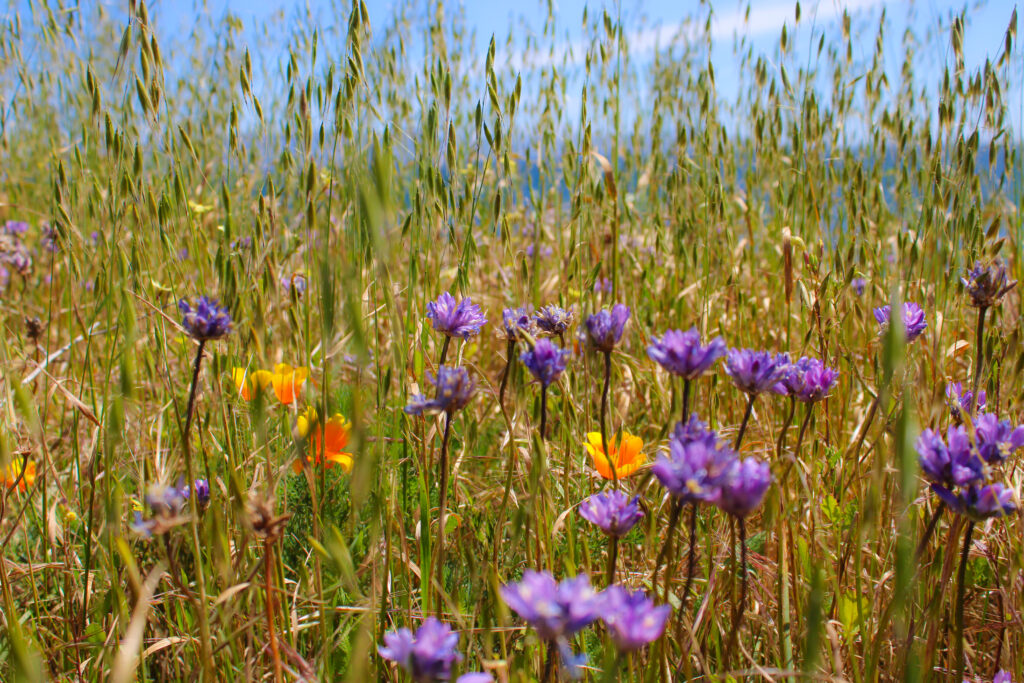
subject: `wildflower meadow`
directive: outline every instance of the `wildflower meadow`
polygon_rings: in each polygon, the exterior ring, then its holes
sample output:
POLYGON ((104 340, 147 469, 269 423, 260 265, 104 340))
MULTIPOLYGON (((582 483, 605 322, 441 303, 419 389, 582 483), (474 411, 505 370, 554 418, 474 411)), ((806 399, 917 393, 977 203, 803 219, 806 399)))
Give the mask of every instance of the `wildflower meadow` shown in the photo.
POLYGON ((1024 58, 1013 4, 993 2, 1001 29, 978 34, 975 4, 905 23, 924 3, 790 3, 767 43, 748 37, 764 14, 757 4, 692 2, 677 30, 659 29, 628 3, 596 2, 571 15, 546 2, 535 30, 510 21, 503 34, 478 36, 459 3, 341 1, 291 5, 255 23, 203 3, 23 1, 4 12, 0 34, 0 681, 456 681, 460 683, 736 681, 740 680, 1024 682, 1024 358, 1022 318, 1024 58))

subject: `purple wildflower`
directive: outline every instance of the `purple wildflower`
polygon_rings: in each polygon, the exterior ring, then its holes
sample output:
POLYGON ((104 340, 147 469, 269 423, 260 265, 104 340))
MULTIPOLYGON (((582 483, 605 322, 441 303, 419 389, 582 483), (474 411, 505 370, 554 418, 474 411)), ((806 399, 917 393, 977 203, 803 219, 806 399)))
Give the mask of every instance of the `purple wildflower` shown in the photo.
POLYGON ((725 341, 720 337, 713 338, 706 346, 702 346, 699 333, 695 327, 687 331, 669 330, 660 338, 652 337, 652 345, 647 348, 648 356, 670 373, 682 377, 687 380, 694 380, 708 370, 715 361, 726 353, 725 341))
POLYGON ((838 377, 837 371, 824 365, 819 359, 804 357, 789 365, 783 378, 782 382, 786 389, 788 395, 806 403, 814 403, 822 400, 827 397, 838 377))
POLYGON ((950 426, 947 431, 946 441, 942 439, 941 435, 930 429, 924 429, 916 443, 919 463, 926 479, 931 482, 948 488, 982 482, 984 478, 983 462, 973 450, 966 430, 960 426, 950 426))
POLYGON ((988 463, 1002 463, 1014 451, 1024 446, 1024 426, 1013 427, 1009 420, 1000 421, 994 413, 985 413, 977 416, 974 423, 975 433, 979 455, 988 463))
POLYGON ((3 226, 3 232, 9 235, 21 235, 25 233, 29 230, 29 225, 27 222, 15 220, 7 220, 3 226))
POLYGON ((861 277, 857 277, 852 280, 850 284, 857 296, 862 296, 866 288, 867 283, 865 279, 861 277))
POLYGON ((545 332, 552 334, 563 334, 570 326, 574 318, 574 313, 572 309, 567 310, 553 304, 542 307, 535 315, 535 320, 538 327, 545 332))
POLYGON ((17 241, 9 251, 0 251, 0 263, 5 263, 22 276, 26 276, 31 271, 32 265, 32 258, 25 246, 17 241))
POLYGON ((672 608, 668 605, 655 606, 654 602, 641 590, 630 591, 616 584, 607 588, 602 594, 601 616, 616 647, 621 652, 630 652, 638 650, 660 637, 664 630, 672 608))
POLYGON ((985 265, 977 261, 974 267, 967 272, 961 280, 971 299, 971 305, 980 308, 987 308, 995 304, 1018 283, 1009 279, 1006 266, 997 260, 985 265))
POLYGON ((152 484, 147 489, 144 500, 149 513, 149 517, 144 517, 138 510, 129 526, 136 533, 147 538, 165 533, 184 521, 183 515, 187 497, 179 487, 159 484, 152 484))
POLYGON ((721 444, 716 433, 710 430, 695 415, 691 415, 688 424, 677 423, 669 442, 669 455, 659 455, 651 470, 670 494, 682 502, 692 504, 713 501, 719 496, 718 476, 728 463, 737 456, 728 446, 721 444))
POLYGON ((760 505, 772 481, 771 471, 768 464, 754 457, 743 459, 736 457, 728 463, 718 481, 720 491, 715 503, 720 509, 739 518, 745 518, 760 505))
POLYGON ((190 336, 200 341, 206 341, 220 338, 225 336, 232 330, 232 319, 226 307, 220 306, 217 300, 201 296, 194 307, 189 304, 187 300, 181 299, 178 304, 179 309, 183 316, 183 326, 190 336))
POLYGON ((448 336, 467 339, 480 333, 481 328, 487 321, 479 306, 472 303, 471 299, 467 297, 458 302, 446 291, 440 295, 436 301, 427 304, 427 317, 432 321, 434 329, 448 336))
POLYGON ((931 489, 953 512, 965 515, 975 521, 982 521, 989 518, 1009 515, 1016 511, 1017 507, 1014 501, 1014 491, 1000 483, 995 483, 979 487, 974 485, 961 487, 956 493, 938 484, 932 484, 931 489))
POLYGON ((1013 683, 1012 678, 1010 672, 1003 670, 999 670, 993 679, 993 683, 1013 683))
POLYGON ((453 631, 450 626, 439 621, 435 618, 429 616, 414 634, 406 628, 384 634, 384 646, 378 647, 378 652, 383 659, 394 662, 408 673, 415 683, 424 683, 450 679, 452 666, 463 658, 457 650, 459 634, 453 631))
POLYGON ((538 340, 532 349, 521 354, 520 358, 536 379, 545 387, 556 381, 565 369, 567 360, 571 354, 566 350, 562 349, 548 339, 543 338, 538 340))
POLYGON ((557 641, 571 636, 589 625, 598 617, 602 602, 599 595, 590 584, 587 576, 582 575, 557 583, 552 575, 546 572, 527 570, 520 582, 503 585, 500 589, 501 596, 508 606, 536 630, 539 637, 546 641, 557 641))
POLYGON ((531 313, 529 306, 523 306, 518 308, 508 308, 504 309, 502 314, 503 324, 503 335, 506 340, 511 341, 517 341, 523 338, 521 333, 525 332, 531 336, 536 336, 536 325, 531 313))
MULTIPOLYGON (((953 419, 959 421, 961 418, 961 411, 970 412, 971 402, 974 393, 968 389, 965 390, 960 382, 956 382, 947 384, 946 393, 947 401, 950 407, 950 414, 953 419)), ((987 396, 985 390, 979 390, 976 405, 977 410, 983 410, 987 402, 987 396)))
POLYGON ((784 354, 773 355, 767 351, 755 351, 748 349, 729 349, 726 356, 725 371, 731 377, 738 388, 747 393, 755 395, 770 390, 776 385, 782 382, 788 369, 789 363, 788 355, 784 354))
POLYGON ((590 496, 579 505, 579 513, 583 518, 601 528, 604 533, 610 536, 620 538, 626 535, 644 515, 638 504, 639 496, 635 496, 631 499, 621 490, 611 490, 590 496))
POLYGON ((40 243, 43 249, 51 253, 55 253, 59 251, 59 233, 55 228, 47 224, 43 224, 41 227, 41 234, 42 232, 40 243))
POLYGON ((144 538, 148 539, 152 537, 156 529, 156 520, 145 518, 139 511, 135 511, 133 519, 129 524, 129 527, 132 532, 144 538))
POLYGON ((465 407, 472 398, 476 389, 476 383, 464 367, 455 367, 441 366, 436 377, 428 373, 427 378, 436 388, 435 399, 427 399, 425 395, 414 396, 404 410, 407 414, 416 415, 444 412, 451 414, 465 407))
MULTIPOLYGON (((201 509, 209 505, 211 494, 209 483, 206 479, 196 479, 194 483, 197 498, 196 499, 201 509)), ((183 490, 184 497, 189 498, 189 490, 187 486, 183 490)))
POLYGON ((460 676, 455 683, 493 683, 494 680, 491 674, 483 672, 470 672, 460 676))
POLYGON ((622 304, 615 304, 610 312, 606 309, 589 316, 585 322, 585 326, 590 343, 597 349, 606 353, 610 353, 621 339, 625 325, 631 314, 630 308, 622 304))
POLYGON ((282 289, 287 293, 293 290, 297 297, 301 298, 306 291, 308 286, 307 278, 302 273, 295 273, 290 276, 285 275, 280 278, 280 282, 282 289))
MULTIPOLYGON (((905 330, 905 339, 907 343, 912 342, 923 333, 927 326, 924 312, 919 305, 913 302, 907 302, 902 305, 902 319, 905 330)), ((874 309, 873 314, 883 332, 889 325, 892 306, 887 305, 874 309)))

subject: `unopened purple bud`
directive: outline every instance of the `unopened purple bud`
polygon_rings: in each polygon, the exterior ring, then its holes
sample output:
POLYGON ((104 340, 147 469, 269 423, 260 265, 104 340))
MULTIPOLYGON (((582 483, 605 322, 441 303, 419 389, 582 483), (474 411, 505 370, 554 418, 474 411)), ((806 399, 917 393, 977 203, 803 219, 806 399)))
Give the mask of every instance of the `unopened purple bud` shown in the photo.
POLYGON ((602 310, 588 317, 585 323, 586 330, 590 343, 597 349, 606 353, 611 352, 621 339, 627 322, 631 313, 630 308, 622 304, 617 304, 610 310, 602 310))
POLYGON ((194 307, 185 299, 180 300, 178 306, 183 316, 183 326, 190 336, 201 341, 213 340, 226 336, 232 330, 232 319, 226 307, 220 306, 217 300, 201 295, 194 307))
POLYGON ((998 260, 985 265, 978 261, 961 280, 971 299, 971 305, 980 308, 987 308, 995 304, 1016 285, 1016 281, 1009 280, 1007 269, 1005 265, 998 260))

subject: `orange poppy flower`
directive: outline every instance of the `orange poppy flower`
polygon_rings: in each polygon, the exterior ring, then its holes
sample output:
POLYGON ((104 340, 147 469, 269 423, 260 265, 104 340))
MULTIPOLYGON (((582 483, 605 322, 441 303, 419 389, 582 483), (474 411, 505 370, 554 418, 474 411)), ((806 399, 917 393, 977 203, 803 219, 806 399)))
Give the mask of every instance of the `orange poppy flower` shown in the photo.
MULTIPOLYGON (((326 462, 327 469, 337 464, 347 473, 351 472, 353 464, 353 455, 344 451, 348 443, 352 424, 342 415, 337 413, 330 417, 325 424, 321 425, 315 410, 308 407, 297 419, 296 431, 299 437, 304 439, 309 437, 308 452, 316 458, 306 457, 306 463, 317 463, 326 462)), ((297 474, 302 472, 303 462, 297 459, 293 464, 293 469, 297 474)))
POLYGON ((264 389, 272 382, 273 376, 270 372, 263 370, 259 370, 249 371, 245 368, 235 367, 232 372, 232 378, 238 390, 239 395, 246 401, 252 400, 256 392, 264 389))
POLYGON ((36 477, 36 465, 33 461, 29 461, 25 467, 24 475, 19 482, 19 477, 22 472, 23 460, 20 458, 15 458, 8 467, 3 476, 4 485, 9 489, 14 487, 16 482, 18 491, 23 492, 33 485, 36 477))
POLYGON ((616 446, 616 438, 612 436, 609 443, 610 459, 606 454, 602 445, 602 440, 600 432, 591 432, 587 434, 586 448, 594 463, 594 467, 602 478, 610 480, 614 478, 612 466, 619 479, 630 475, 645 463, 646 457, 641 451, 643 447, 643 440, 623 430, 620 444, 616 446))
POLYGON ((275 394, 282 404, 289 405, 294 402, 296 396, 307 378, 309 373, 308 368, 294 368, 284 362, 275 366, 272 376, 272 382, 275 394))

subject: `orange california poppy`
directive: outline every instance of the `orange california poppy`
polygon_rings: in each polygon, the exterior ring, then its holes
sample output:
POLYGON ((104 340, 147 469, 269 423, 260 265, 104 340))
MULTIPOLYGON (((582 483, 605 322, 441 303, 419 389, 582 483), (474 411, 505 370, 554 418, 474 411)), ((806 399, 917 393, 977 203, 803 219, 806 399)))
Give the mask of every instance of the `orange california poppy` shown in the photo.
POLYGON ((272 376, 272 381, 275 394, 282 404, 289 405, 294 402, 296 396, 307 378, 309 373, 308 368, 294 368, 284 362, 275 366, 272 376))
MULTIPOLYGON (((314 459, 307 455, 306 462, 325 463, 327 468, 338 465, 347 473, 351 472, 353 461, 352 454, 343 451, 349 442, 351 423, 341 414, 337 413, 330 417, 325 424, 321 426, 315 410, 308 407, 297 419, 296 432, 301 439, 309 437, 308 452, 316 457, 314 459)), ((297 459, 293 465, 293 469, 297 474, 302 471, 303 463, 297 459)))
POLYGON ((9 489, 14 487, 16 482, 18 491, 23 492, 33 485, 36 477, 36 466, 34 461, 29 461, 25 467, 24 476, 19 480, 19 476, 22 471, 23 461, 20 457, 13 460, 4 473, 3 477, 4 485, 9 489))
POLYGON ((613 476, 612 465, 620 479, 629 475, 637 470, 646 460, 646 456, 642 453, 643 441, 638 437, 623 431, 620 445, 616 446, 616 438, 612 435, 609 445, 611 464, 602 447, 601 433, 597 432, 591 432, 587 434, 586 449, 593 460, 595 469, 605 479, 612 480, 613 476))
POLYGON ((257 391, 265 389, 272 382, 273 374, 265 370, 256 370, 250 371, 244 368, 235 367, 232 372, 232 378, 238 390, 239 395, 246 401, 252 400, 257 391))

